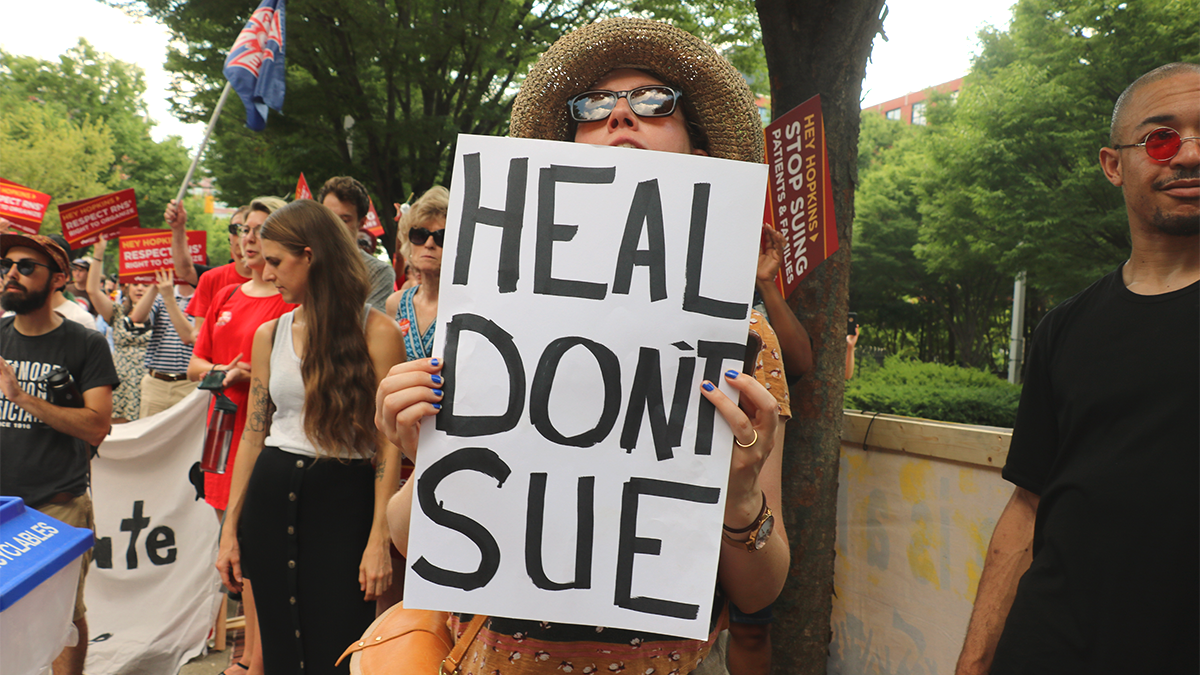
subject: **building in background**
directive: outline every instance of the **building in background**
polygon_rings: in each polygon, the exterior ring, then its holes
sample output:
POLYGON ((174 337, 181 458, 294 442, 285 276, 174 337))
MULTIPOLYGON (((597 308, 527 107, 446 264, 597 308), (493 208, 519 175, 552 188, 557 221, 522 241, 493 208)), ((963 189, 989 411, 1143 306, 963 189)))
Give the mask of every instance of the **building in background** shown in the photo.
POLYGON ((962 77, 927 88, 919 92, 912 93, 875 105, 863 108, 864 111, 869 110, 877 112, 888 119, 901 120, 908 124, 926 125, 925 116, 929 91, 934 90, 941 93, 947 93, 956 98, 963 85, 962 77))

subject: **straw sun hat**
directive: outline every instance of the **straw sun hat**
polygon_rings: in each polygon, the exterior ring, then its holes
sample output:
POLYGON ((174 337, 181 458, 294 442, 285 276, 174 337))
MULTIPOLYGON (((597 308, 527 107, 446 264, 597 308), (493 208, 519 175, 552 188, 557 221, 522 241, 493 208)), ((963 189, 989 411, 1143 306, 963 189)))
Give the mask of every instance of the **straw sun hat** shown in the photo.
POLYGON ((573 128, 566 100, 584 91, 610 71, 622 68, 642 69, 684 92, 682 102, 685 116, 702 129, 710 156, 762 163, 764 148, 762 124, 751 91, 736 69, 703 40, 667 24, 635 18, 614 18, 591 24, 563 36, 548 49, 530 71, 514 103, 510 126, 511 137, 571 141, 573 128))

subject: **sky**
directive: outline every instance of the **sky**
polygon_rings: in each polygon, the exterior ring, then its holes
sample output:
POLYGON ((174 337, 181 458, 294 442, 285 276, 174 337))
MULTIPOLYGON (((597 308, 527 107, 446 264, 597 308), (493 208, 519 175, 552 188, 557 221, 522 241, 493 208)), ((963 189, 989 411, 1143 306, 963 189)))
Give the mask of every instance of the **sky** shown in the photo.
MULTIPOLYGON (((145 97, 151 118, 157 123, 151 134, 157 141, 171 135, 182 136, 185 145, 194 151, 204 136, 205 124, 184 125, 170 116, 167 94, 170 77, 162 68, 170 38, 165 28, 150 19, 134 19, 95 0, 57 0, 54 4, 54 21, 46 21, 44 3, 0 0, 4 10, 4 27, 0 32, 0 47, 10 53, 52 60, 84 38, 100 51, 141 66, 145 72, 147 89, 145 97), (13 29, 17 26, 30 26, 29 30, 13 29)), ((877 36, 863 85, 863 103, 866 107, 963 76, 969 71, 971 56, 978 50, 977 31, 988 23, 1002 29, 1008 26, 1013 0, 887 0, 890 10, 884 24, 888 42, 877 36)))

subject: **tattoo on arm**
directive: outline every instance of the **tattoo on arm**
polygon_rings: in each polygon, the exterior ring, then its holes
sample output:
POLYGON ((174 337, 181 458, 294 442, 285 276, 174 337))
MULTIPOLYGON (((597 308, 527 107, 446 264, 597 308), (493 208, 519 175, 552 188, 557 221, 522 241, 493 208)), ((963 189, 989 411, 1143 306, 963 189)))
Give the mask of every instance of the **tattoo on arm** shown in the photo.
POLYGON ((387 459, 381 459, 376 467, 375 476, 375 480, 381 480, 383 479, 387 463, 387 459))
POLYGON ((269 426, 273 408, 273 404, 270 398, 268 389, 259 378, 255 377, 252 382, 250 397, 251 408, 247 417, 246 425, 251 431, 265 433, 269 426))

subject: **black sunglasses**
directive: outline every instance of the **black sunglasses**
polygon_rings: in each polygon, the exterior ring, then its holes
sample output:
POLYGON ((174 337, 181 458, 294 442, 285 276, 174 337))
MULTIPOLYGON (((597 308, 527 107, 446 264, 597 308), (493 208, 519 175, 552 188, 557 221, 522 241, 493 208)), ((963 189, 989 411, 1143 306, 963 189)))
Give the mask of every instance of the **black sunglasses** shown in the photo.
POLYGON ((44 267, 53 272, 53 268, 49 265, 32 260, 28 258, 16 261, 6 258, 0 259, 0 276, 6 276, 11 268, 15 265, 19 274, 27 277, 32 275, 36 266, 44 267))
POLYGON ((422 227, 412 227, 408 233, 408 240, 415 246, 423 246, 431 235, 435 244, 439 247, 444 247, 445 229, 431 231, 422 227))
POLYGON ((568 104, 572 118, 578 122, 600 121, 608 118, 615 108, 619 99, 625 98, 633 112, 639 117, 665 117, 674 113, 678 101, 684 92, 665 85, 648 85, 629 90, 616 92, 604 90, 587 91, 569 99, 568 104))
POLYGON ((241 236, 242 232, 242 226, 231 222, 228 226, 228 230, 229 234, 241 236))

